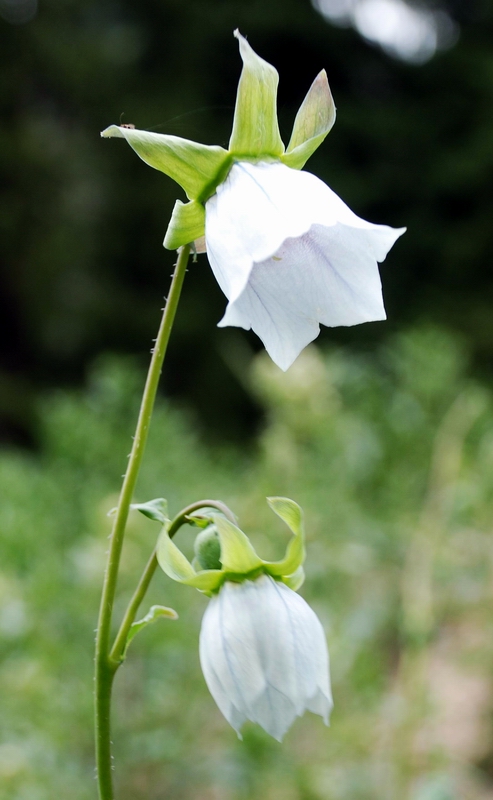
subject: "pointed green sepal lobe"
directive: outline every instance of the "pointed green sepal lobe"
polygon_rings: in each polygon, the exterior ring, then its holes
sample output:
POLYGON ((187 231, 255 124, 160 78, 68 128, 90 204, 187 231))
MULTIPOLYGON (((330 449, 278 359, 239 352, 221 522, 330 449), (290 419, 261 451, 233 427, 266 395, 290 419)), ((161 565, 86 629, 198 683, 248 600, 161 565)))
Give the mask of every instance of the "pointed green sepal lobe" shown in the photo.
POLYGON ((278 74, 274 67, 259 57, 250 46, 245 38, 236 30, 233 35, 238 39, 243 66, 238 88, 231 139, 229 143, 229 151, 237 157, 244 156, 248 157, 269 156, 277 159, 284 151, 284 146, 280 135, 277 117, 277 98, 278 74))
POLYGON ((267 498, 270 508, 288 525, 295 537, 289 542, 284 559, 277 562, 264 562, 268 572, 273 576, 283 577, 293 575, 300 567, 304 561, 305 557, 303 516, 302 510, 298 504, 288 498, 276 497, 267 498))
POLYGON ((219 588, 224 579, 224 571, 219 569, 196 571, 190 562, 169 537, 167 525, 162 530, 157 543, 156 554, 159 565, 171 579, 209 593, 219 588))
POLYGON ((221 563, 224 571, 241 575, 245 575, 261 567, 264 563, 257 555, 247 536, 237 527, 224 517, 218 515, 213 518, 218 531, 221 549, 221 563))
POLYGON ((170 538, 167 524, 163 527, 158 541, 156 553, 159 565, 168 576, 174 580, 196 588, 209 595, 219 591, 225 580, 240 581, 247 579, 253 580, 261 574, 266 573, 281 581, 294 590, 300 587, 304 579, 302 564, 305 557, 303 515, 301 508, 289 498, 274 497, 268 499, 269 506, 288 526, 294 535, 288 545, 284 559, 276 562, 264 561, 258 556, 248 538, 239 528, 224 516, 213 509, 201 509, 199 514, 190 515, 188 522, 201 528, 205 519, 207 526, 198 534, 195 545, 195 557, 191 564, 170 538))
POLYGON ((286 576, 281 577, 281 581, 290 588, 294 591, 296 591, 300 588, 303 583, 305 579, 305 575, 304 570, 301 565, 292 575, 286 576))
POLYGON ((157 498, 145 503, 137 504, 131 504, 130 508, 138 511, 149 519, 156 521, 162 524, 169 522, 167 501, 163 498, 157 498))
POLYGON ((170 222, 163 243, 165 248, 172 250, 176 250, 182 246, 193 242, 205 234, 205 209, 201 202, 194 200, 185 204, 178 199, 175 204, 170 222))
POLYGON ((312 84, 300 108, 296 117, 291 138, 285 154, 281 156, 282 162, 292 168, 301 169, 309 158, 323 141, 334 124, 336 116, 335 105, 330 90, 325 70, 322 70, 312 84))
POLYGON ((224 180, 231 160, 227 150, 218 146, 209 146, 174 136, 112 125, 100 133, 103 138, 124 138, 141 158, 152 167, 163 172, 182 186, 190 200, 205 199, 213 193, 218 184, 224 180))
POLYGON ((179 549, 169 537, 167 526, 164 526, 158 540, 156 552, 158 563, 166 574, 175 581, 185 583, 196 576, 196 572, 184 554, 179 549))
POLYGON ((123 650, 122 659, 126 658, 127 651, 130 644, 134 637, 143 629, 157 620, 165 618, 166 619, 177 620, 178 616, 177 612, 170 608, 164 607, 165 606, 153 605, 150 609, 146 616, 132 624, 128 633, 124 651, 123 650))

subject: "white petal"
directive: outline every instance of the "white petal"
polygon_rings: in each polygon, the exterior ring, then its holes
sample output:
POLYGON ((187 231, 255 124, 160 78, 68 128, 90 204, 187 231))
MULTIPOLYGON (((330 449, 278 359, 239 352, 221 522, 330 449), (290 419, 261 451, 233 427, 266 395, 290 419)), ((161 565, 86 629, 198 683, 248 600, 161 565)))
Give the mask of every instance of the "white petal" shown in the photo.
POLYGON ((264 682, 262 671, 255 659, 250 658, 249 653, 254 647, 255 636, 248 613, 245 614, 245 606, 237 602, 236 594, 241 585, 237 584, 227 583, 220 593, 212 598, 204 615, 200 637, 200 656, 202 668, 209 689, 220 709, 233 727, 238 730, 234 720, 240 715, 242 723, 246 717, 250 698, 244 693, 259 693, 263 690, 264 682))
POLYGON ((318 335, 320 323, 330 326, 349 325, 385 318, 377 261, 382 261, 396 240, 406 230, 372 224, 356 216, 330 188, 310 173, 293 170, 279 163, 234 164, 226 180, 206 204, 206 238, 211 267, 230 303, 219 326, 231 325, 255 330, 273 359, 283 369, 287 369, 304 347, 318 335))
POLYGON ((287 237, 300 235, 308 229, 311 223, 311 216, 304 207, 303 202, 293 202, 293 177, 301 174, 278 163, 251 164, 246 161, 233 165, 225 182, 218 186, 216 194, 206 202, 206 234, 207 250, 212 269, 225 295, 231 300, 239 295, 247 283, 253 264, 272 255, 287 237))
POLYGON ((237 732, 246 718, 259 724, 275 738, 280 740, 297 715, 301 715, 306 708, 320 714, 326 722, 332 705, 329 682, 327 647, 322 627, 315 614, 300 596, 284 585, 265 575, 253 581, 246 581, 240 584, 227 582, 216 596, 212 598, 204 616, 200 639, 200 658, 206 682, 221 711, 237 732))
POLYGON ((306 345, 318 336, 320 322, 330 327, 386 319, 377 264, 370 248, 372 232, 361 228, 349 228, 339 223, 331 227, 316 225, 300 238, 286 240, 273 257, 253 266, 247 286, 235 302, 230 304, 220 325, 235 325, 252 329, 262 340, 272 359, 283 369, 287 369, 306 345))

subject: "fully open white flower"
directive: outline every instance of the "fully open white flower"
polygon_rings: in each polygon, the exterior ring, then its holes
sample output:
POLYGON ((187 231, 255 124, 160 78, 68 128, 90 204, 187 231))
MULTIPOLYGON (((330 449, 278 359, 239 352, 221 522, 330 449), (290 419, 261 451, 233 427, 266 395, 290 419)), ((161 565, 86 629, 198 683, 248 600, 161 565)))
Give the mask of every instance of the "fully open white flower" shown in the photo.
POLYGON ((171 136, 114 125, 102 132, 102 137, 124 137, 145 162, 169 175, 183 187, 190 202, 177 200, 163 244, 171 250, 191 243, 202 253, 204 233, 212 269, 229 302, 220 326, 236 326, 255 330, 274 361, 285 371, 306 345, 318 336, 320 323, 333 327, 386 319, 377 262, 382 262, 395 241, 405 230, 370 223, 356 216, 330 188, 310 173, 299 172, 330 131, 335 121, 335 106, 324 69, 317 76, 298 111, 287 148, 282 141, 277 118, 278 71, 255 53, 243 36, 235 30, 243 63, 228 150, 171 136))
POLYGON ((248 580, 238 583, 227 581, 211 600, 204 615, 200 637, 200 660, 207 685, 222 713, 237 732, 247 719, 259 724, 273 737, 280 741, 296 717, 308 710, 320 715, 327 724, 332 705, 329 677, 329 664, 327 647, 323 628, 315 613, 299 595, 283 583, 265 574, 252 581, 248 580))
POLYGON ((235 163, 225 180, 206 204, 206 237, 209 260, 216 278, 229 302, 220 326, 231 325, 253 330, 261 339, 274 362, 285 371, 306 345, 317 337, 320 323, 329 326, 347 326, 386 318, 377 263, 383 261, 393 244, 405 230, 370 223, 356 216, 328 186, 312 174, 292 169, 279 162, 235 163))

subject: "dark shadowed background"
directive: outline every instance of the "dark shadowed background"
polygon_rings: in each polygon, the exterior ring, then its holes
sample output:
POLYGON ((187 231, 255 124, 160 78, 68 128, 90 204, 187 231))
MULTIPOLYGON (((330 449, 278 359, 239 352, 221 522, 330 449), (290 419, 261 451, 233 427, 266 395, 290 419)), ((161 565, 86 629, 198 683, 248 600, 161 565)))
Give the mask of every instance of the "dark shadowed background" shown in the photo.
MULTIPOLYGON (((176 134, 208 143, 227 145, 241 64, 232 31, 236 26, 280 73, 279 110, 282 132, 286 142, 297 109, 317 71, 325 67, 338 109, 337 124, 307 167, 331 185, 358 214, 373 221, 409 228, 381 268, 389 322, 321 333, 323 341, 349 342, 361 349, 415 320, 433 320, 458 331, 472 344, 477 367, 489 373, 493 354, 492 273, 493 240, 491 183, 493 158, 493 8, 487 0, 455 0, 417 4, 396 0, 318 0, 317 10, 308 0, 143 0, 137 4, 129 0, 0 0, 0 101, 2 112, 0 159, 1 304, 0 409, 2 440, 36 444, 33 401, 42 387, 85 382, 87 367, 101 351, 144 354, 150 350, 174 257, 160 247, 174 202, 183 193, 170 179, 146 167, 122 141, 100 141, 99 130, 121 120, 141 128, 176 134)), ((241 369, 259 343, 253 334, 215 328, 226 304, 203 255, 190 270, 166 368, 165 389, 193 408, 202 423, 216 437, 242 437, 250 433, 260 413, 241 387, 241 369)))

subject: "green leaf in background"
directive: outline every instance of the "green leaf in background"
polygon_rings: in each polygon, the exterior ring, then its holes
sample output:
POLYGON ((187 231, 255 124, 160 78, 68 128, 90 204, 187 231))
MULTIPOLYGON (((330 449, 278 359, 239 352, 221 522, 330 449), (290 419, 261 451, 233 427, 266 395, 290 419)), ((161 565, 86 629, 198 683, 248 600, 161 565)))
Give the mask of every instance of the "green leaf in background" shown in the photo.
POLYGON ((145 503, 137 504, 131 504, 130 508, 138 511, 148 518, 163 524, 169 522, 167 501, 163 498, 157 498, 145 503))

